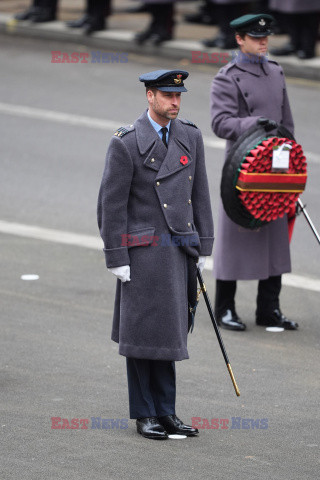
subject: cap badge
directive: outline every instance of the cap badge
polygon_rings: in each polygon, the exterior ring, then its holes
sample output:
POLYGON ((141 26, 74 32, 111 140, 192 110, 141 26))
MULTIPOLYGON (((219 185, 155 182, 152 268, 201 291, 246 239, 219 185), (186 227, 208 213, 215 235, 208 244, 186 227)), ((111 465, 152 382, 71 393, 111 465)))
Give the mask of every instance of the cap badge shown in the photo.
POLYGON ((264 26, 266 25, 266 23, 264 19, 260 19, 259 24, 259 25, 264 26))
POLYGON ((176 84, 180 84, 181 83, 181 79, 182 75, 181 74, 177 74, 177 78, 174 79, 174 83, 176 84))
POLYGON ((180 162, 182 165, 186 165, 188 163, 188 159, 187 156, 181 156, 180 161, 180 162))

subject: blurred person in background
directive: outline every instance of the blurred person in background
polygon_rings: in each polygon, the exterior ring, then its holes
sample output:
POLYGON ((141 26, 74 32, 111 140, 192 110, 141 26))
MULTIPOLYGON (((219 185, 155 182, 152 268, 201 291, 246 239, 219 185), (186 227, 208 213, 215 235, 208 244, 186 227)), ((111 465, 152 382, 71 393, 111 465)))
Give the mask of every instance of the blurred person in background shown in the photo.
POLYGON ((301 59, 310 59, 315 57, 316 53, 316 43, 318 38, 318 34, 320 17, 320 0, 269 0, 269 8, 282 14, 283 21, 285 22, 285 26, 290 38, 288 43, 281 47, 272 49, 270 53, 274 55, 282 56, 294 54, 301 59))
POLYGON ((144 4, 143 11, 148 12, 151 16, 150 23, 146 29, 136 34, 135 38, 135 42, 140 45, 147 41, 156 46, 161 44, 161 43, 172 39, 174 35, 174 4, 175 0, 144 0, 144 4))
POLYGON ((76 20, 67 22, 66 25, 70 28, 83 28, 85 34, 89 35, 94 32, 104 30, 107 28, 106 19, 111 13, 111 0, 87 0, 86 7, 84 15, 80 18, 76 20))
POLYGON ((16 14, 14 18, 19 21, 28 20, 36 23, 52 21, 56 20, 58 4, 58 0, 33 0, 33 1, 29 8, 24 11, 20 13, 16 14))

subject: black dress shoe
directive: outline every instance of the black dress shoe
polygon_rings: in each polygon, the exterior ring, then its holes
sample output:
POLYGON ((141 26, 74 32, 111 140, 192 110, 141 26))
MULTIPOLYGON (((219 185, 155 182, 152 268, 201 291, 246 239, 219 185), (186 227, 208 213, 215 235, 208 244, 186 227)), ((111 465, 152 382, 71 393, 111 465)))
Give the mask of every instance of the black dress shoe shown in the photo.
POLYGON ((14 18, 19 21, 29 20, 30 19, 34 16, 38 14, 40 9, 39 7, 33 7, 33 6, 24 11, 15 15, 14 18))
POLYGON ((289 43, 281 47, 272 49, 270 52, 273 55, 279 56, 283 56, 290 55, 296 52, 296 50, 295 46, 290 43, 289 43))
POLYGON ((81 28, 88 24, 90 20, 90 16, 86 14, 77 20, 70 21, 66 22, 66 26, 70 28, 81 28))
POLYGON ((199 433, 198 429, 192 427, 188 425, 186 425, 175 415, 169 415, 167 416, 159 417, 159 423, 161 424, 168 434, 176 434, 188 436, 194 436, 198 434, 199 433))
POLYGON ((217 321, 218 325, 225 329, 241 331, 243 331, 246 329, 246 325, 242 322, 235 311, 234 312, 229 309, 225 311, 223 315, 219 316, 217 316, 217 321))
POLYGON ((95 32, 105 30, 106 28, 106 24, 105 19, 101 19, 101 20, 88 21, 85 25, 84 32, 85 35, 90 35, 95 32))
POLYGON ((265 315, 257 315, 256 318, 256 324, 260 326, 272 326, 281 327, 285 329, 286 330, 296 330, 298 329, 298 325, 296 322, 288 320, 282 313, 279 309, 275 309, 274 311, 269 313, 265 315))
POLYGON ((84 25, 84 34, 87 35, 91 35, 91 33, 98 32, 102 31, 100 30, 105 30, 106 26, 106 23, 104 18, 103 20, 100 20, 90 21, 84 25))
POLYGON ((149 28, 144 31, 140 32, 139 32, 135 35, 134 40, 138 45, 141 45, 151 37, 154 33, 152 29, 149 28))
POLYGON ((46 22, 55 21, 56 19, 56 14, 51 9, 47 8, 39 8, 39 9, 36 14, 32 15, 29 19, 34 23, 42 23, 46 22))
POLYGON ((172 40, 172 35, 168 33, 156 33, 150 36, 150 43, 155 46, 159 46, 162 43, 166 41, 172 40))
POLYGON ((168 434, 167 433, 156 417, 147 417, 145 418, 141 418, 136 420, 137 430, 143 437, 158 440, 164 440, 168 438, 168 434))
POLYGON ((315 57, 315 53, 311 51, 299 50, 296 53, 296 54, 298 58, 303 60, 306 59, 310 59, 315 57))

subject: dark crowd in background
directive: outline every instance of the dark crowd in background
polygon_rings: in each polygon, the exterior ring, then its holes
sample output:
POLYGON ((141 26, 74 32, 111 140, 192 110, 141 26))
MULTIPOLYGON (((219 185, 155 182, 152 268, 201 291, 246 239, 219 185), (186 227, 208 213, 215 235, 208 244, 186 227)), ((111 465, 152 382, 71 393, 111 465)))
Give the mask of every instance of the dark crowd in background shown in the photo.
MULTIPOLYGON (((319 34, 320 0, 258 0, 254 1, 240 0, 199 0, 197 10, 193 13, 185 16, 184 22, 218 26, 218 32, 214 37, 207 39, 199 39, 203 45, 209 48, 230 49, 237 48, 233 32, 229 25, 230 21, 239 16, 251 13, 271 13, 276 20, 275 33, 288 35, 290 41, 270 51, 273 54, 279 56, 294 55, 301 59, 308 59, 316 57, 316 45, 319 34)), ((150 15, 149 23, 146 29, 136 33, 135 42, 140 45, 146 42, 156 45, 175 38, 175 26, 176 0, 144 0, 143 4, 134 2, 131 8, 126 11, 133 14, 144 12, 150 15)), ((109 28, 107 21, 112 12, 112 3, 116 5, 116 0, 86 0, 85 9, 82 16, 66 23, 67 28, 80 28, 87 35, 109 28)), ((19 21, 27 20, 37 23, 57 20, 59 0, 33 0, 28 9, 14 16, 19 21)))

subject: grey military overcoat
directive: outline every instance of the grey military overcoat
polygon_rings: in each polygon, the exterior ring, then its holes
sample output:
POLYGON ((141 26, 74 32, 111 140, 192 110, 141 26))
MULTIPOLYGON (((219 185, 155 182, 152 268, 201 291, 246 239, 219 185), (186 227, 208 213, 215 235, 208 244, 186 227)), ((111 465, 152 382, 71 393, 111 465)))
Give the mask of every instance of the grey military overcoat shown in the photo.
POLYGON ((131 281, 123 283, 117 280, 112 336, 112 340, 119 343, 119 353, 124 356, 143 359, 182 360, 188 358, 187 343, 188 315, 187 286, 187 254, 194 256, 211 254, 213 243, 213 225, 205 163, 203 142, 200 130, 186 121, 171 120, 168 150, 164 145, 151 124, 145 111, 124 136, 113 136, 107 154, 105 167, 98 199, 98 222, 105 249, 106 263, 109 268, 130 264, 131 281))
MULTIPOLYGON (((212 128, 216 135, 227 140, 226 155, 237 138, 256 123, 259 117, 266 117, 284 125, 293 133, 294 126, 286 90, 286 86, 282 68, 276 62, 268 61, 263 64, 242 62, 238 59, 222 68, 213 81, 211 91, 211 108, 212 128)), ((219 210, 219 216, 215 246, 214 275, 220 280, 261 279, 291 271, 287 218, 285 217, 253 231, 239 226, 230 219, 225 212, 221 202, 219 210)))
POLYGON ((299 13, 320 12, 320 1, 318 0, 269 0, 269 8, 273 10, 291 14, 299 13))

